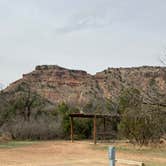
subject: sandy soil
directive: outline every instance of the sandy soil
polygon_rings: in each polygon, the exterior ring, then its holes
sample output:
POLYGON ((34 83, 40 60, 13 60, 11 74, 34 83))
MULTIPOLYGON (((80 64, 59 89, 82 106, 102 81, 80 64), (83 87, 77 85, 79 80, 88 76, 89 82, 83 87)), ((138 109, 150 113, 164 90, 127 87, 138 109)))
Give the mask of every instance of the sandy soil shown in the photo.
MULTIPOLYGON (((107 166, 109 165, 108 160, 108 155, 106 150, 98 149, 95 148, 94 145, 89 142, 75 142, 73 143, 65 141, 51 141, 47 142, 42 142, 35 144, 29 146, 9 149, 0 149, 0 166, 87 166, 107 166)), ((118 158, 132 159, 137 160, 139 161, 143 159, 146 161, 146 156, 130 154, 131 155, 123 153, 125 154, 119 152, 117 155, 118 158)), ((158 160, 162 162, 166 163, 166 159, 158 157, 159 158, 153 158, 154 161, 158 160)), ((123 165, 118 164, 117 165, 117 166, 121 166, 123 165)), ((96 145, 99 146, 101 145, 96 145)))

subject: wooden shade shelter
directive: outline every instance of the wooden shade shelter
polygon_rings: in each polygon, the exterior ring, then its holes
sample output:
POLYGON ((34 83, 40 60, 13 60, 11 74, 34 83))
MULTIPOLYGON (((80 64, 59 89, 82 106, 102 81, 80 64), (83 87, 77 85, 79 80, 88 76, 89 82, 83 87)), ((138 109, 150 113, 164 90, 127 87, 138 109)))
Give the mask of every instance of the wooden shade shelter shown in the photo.
POLYGON ((117 114, 111 114, 113 115, 107 114, 90 114, 76 113, 72 113, 74 114, 69 114, 70 118, 71 134, 71 140, 73 143, 74 139, 74 118, 86 118, 93 119, 93 136, 94 144, 98 143, 97 142, 96 135, 96 120, 100 118, 101 120, 101 118, 104 119, 104 134, 105 132, 106 123, 105 119, 107 118, 111 119, 112 118, 116 118, 120 116, 117 114))

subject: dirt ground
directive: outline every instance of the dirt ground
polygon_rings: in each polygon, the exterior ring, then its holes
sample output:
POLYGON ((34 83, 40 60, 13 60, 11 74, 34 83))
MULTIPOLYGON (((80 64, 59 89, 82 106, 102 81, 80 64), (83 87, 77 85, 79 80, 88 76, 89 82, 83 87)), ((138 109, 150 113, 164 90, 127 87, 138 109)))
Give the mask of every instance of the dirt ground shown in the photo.
MULTIPOLYGON (((0 166, 107 166, 109 165, 108 160, 108 154, 106 149, 102 149, 103 144, 93 145, 91 141, 86 141, 76 142, 72 143, 68 141, 47 141, 45 142, 41 142, 27 146, 7 149, 0 149, 0 166)), ((131 159, 139 161, 143 160, 145 161, 147 160, 147 156, 141 155, 143 154, 137 155, 133 155, 135 154, 129 153, 117 152, 117 158, 126 159, 131 159)), ((160 161, 164 165, 166 165, 166 158, 164 158, 159 156, 150 160, 160 161)), ((123 165, 118 164, 117 165, 117 166, 121 166, 123 165)))

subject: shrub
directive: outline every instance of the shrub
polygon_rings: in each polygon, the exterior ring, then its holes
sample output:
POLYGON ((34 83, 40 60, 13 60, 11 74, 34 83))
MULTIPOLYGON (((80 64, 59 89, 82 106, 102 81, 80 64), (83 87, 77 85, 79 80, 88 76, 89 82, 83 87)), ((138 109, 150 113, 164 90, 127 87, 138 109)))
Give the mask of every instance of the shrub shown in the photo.
POLYGON ((6 143, 12 140, 12 138, 11 134, 6 132, 7 133, 2 133, 0 137, 0 143, 6 143))
POLYGON ((163 126, 165 117, 161 114, 160 114, 153 112, 147 112, 143 110, 141 110, 138 112, 136 112, 132 110, 129 110, 124 113, 121 121, 119 126, 121 134, 126 138, 130 140, 130 142, 139 144, 140 145, 147 145, 150 143, 159 143, 161 136, 162 138, 163 132, 163 126))
POLYGON ((147 145, 151 143, 159 143, 162 136, 166 131, 165 120, 166 122, 166 115, 164 111, 161 110, 159 106, 153 105, 155 106, 147 105, 149 104, 144 105, 141 99, 142 98, 140 92, 139 94, 137 90, 130 90, 132 91, 127 90, 122 96, 120 100, 122 105, 121 105, 120 109, 121 115, 121 120, 119 126, 119 132, 121 136, 126 138, 130 140, 130 142, 139 144, 140 145, 147 145), (126 99, 125 97, 126 94, 126 99))
POLYGON ((2 132, 7 132, 11 133, 12 137, 15 139, 23 140, 27 139, 32 140, 44 140, 51 139, 60 138, 62 134, 61 124, 60 120, 55 117, 46 115, 43 115, 34 120, 34 118, 29 121, 25 121, 22 117, 16 117, 15 120, 13 120, 5 124, 1 129, 2 132))

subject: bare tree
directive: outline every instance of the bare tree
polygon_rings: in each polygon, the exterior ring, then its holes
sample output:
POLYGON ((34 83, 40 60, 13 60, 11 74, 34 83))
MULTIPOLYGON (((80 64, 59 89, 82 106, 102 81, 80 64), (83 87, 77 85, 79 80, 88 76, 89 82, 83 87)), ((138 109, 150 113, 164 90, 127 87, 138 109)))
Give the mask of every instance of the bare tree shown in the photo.
POLYGON ((160 62, 164 65, 166 65, 166 54, 163 55, 159 57, 160 62))
POLYGON ((43 98, 35 92, 32 90, 31 86, 27 83, 24 82, 18 86, 18 90, 17 88, 18 93, 16 93, 16 103, 15 101, 16 108, 20 110, 24 118, 24 120, 25 120, 29 121, 30 119, 31 114, 33 109, 43 105, 45 104, 45 102, 43 98))

